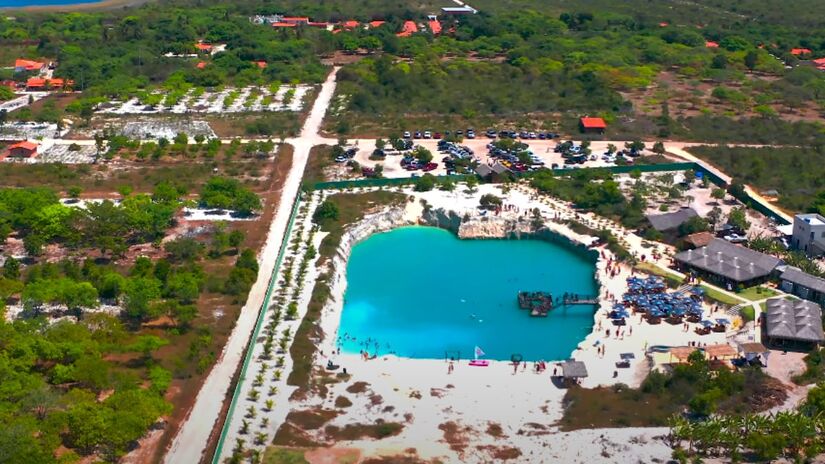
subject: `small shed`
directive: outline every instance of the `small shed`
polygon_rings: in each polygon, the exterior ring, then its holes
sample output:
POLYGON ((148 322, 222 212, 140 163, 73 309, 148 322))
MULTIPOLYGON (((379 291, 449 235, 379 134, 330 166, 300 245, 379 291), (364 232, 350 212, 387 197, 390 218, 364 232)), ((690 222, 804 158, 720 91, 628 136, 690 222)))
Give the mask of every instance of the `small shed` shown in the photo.
POLYGON ((38 145, 37 143, 27 141, 23 141, 12 145, 8 147, 7 154, 6 158, 23 159, 30 159, 37 155, 38 145))
POLYGON ((705 355, 708 360, 720 360, 729 359, 733 358, 737 356, 737 350, 730 345, 726 344, 717 344, 704 347, 705 355))
POLYGON ((669 364, 678 364, 687 363, 689 358, 691 354, 698 350, 694 347, 682 346, 670 348, 669 353, 670 354, 669 359, 669 364))
POLYGON ((562 377, 566 380, 575 380, 588 377, 588 373, 586 367, 584 363, 580 361, 569 360, 561 364, 562 370, 562 377))
POLYGON ((580 128, 582 132, 587 133, 596 133, 603 134, 607 127, 607 125, 603 118, 597 117, 582 117, 580 120, 580 128))

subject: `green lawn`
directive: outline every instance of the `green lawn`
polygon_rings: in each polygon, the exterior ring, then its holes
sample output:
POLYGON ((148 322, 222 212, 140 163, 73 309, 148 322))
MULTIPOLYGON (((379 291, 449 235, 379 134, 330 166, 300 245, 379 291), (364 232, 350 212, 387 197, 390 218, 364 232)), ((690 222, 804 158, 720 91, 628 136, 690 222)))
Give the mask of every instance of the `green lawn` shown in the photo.
POLYGON ((780 293, 770 288, 762 286, 754 286, 737 293, 737 295, 748 300, 752 301, 756 301, 775 296, 779 295, 780 293))

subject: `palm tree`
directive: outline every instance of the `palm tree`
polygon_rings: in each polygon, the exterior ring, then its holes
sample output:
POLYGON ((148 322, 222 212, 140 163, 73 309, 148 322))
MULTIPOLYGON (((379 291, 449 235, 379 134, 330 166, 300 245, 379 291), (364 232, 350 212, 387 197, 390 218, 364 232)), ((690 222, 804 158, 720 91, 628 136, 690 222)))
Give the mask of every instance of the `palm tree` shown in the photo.
POLYGON ((256 417, 257 413, 257 411, 255 407, 254 406, 250 406, 247 408, 247 412, 246 417, 253 419, 256 417))
POLYGON ((267 411, 271 411, 273 409, 274 405, 274 400, 268 399, 265 403, 265 408, 263 408, 267 411))
POLYGON ((268 435, 264 432, 257 432, 255 436, 255 444, 258 445, 264 445, 267 441, 268 435))
POLYGON ((240 427, 239 433, 244 435, 248 433, 249 425, 249 421, 248 421, 244 419, 242 421, 241 429, 240 427))

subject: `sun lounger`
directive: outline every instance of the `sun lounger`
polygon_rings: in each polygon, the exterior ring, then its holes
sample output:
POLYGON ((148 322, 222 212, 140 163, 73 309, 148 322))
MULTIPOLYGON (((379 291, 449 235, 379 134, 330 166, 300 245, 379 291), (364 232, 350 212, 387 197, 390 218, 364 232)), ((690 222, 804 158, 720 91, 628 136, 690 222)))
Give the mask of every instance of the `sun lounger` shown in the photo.
POLYGON ((482 367, 486 367, 490 365, 488 360, 471 360, 469 363, 470 366, 482 367))

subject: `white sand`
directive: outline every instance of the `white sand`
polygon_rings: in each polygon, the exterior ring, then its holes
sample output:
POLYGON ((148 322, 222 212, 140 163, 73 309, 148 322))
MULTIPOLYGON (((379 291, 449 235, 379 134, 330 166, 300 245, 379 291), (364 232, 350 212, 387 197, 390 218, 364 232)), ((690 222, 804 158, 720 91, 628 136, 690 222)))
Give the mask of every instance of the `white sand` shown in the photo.
MULTIPOLYGON (((437 457, 448 462, 492 462, 491 451, 478 446, 516 447, 523 455, 513 462, 646 462, 670 457, 670 449, 660 441, 651 441, 651 436, 664 434, 663 429, 633 429, 589 430, 560 434, 556 425, 563 412, 561 401, 566 391, 551 382, 552 365, 542 374, 533 374, 531 365, 514 373, 510 362, 493 362, 486 368, 469 366, 466 361, 455 364, 455 372, 448 374, 448 363, 443 360, 404 359, 391 356, 365 361, 357 355, 329 355, 334 352, 345 284, 333 288, 334 301, 326 309, 320 321, 326 337, 318 349, 327 356, 319 356, 316 362, 320 368, 330 359, 348 370, 353 378, 347 383, 330 385, 328 396, 289 404, 290 409, 333 408, 337 396, 345 396, 355 403, 329 424, 341 426, 348 424, 371 424, 378 420, 405 423, 400 435, 378 441, 364 440, 336 445, 357 447, 367 454, 394 455, 412 447, 423 458, 437 457), (462 451, 451 450, 439 425, 452 421, 470 429, 465 434, 467 445, 462 451), (367 393, 355 394, 345 391, 353 382, 365 382, 369 385, 367 393), (485 432, 490 423, 500 424, 507 438, 496 438, 485 432)), ((713 334, 702 338, 677 326, 640 324, 635 317, 625 329, 632 326, 632 336, 606 338, 602 330, 595 329, 571 356, 586 363, 590 376, 582 382, 585 387, 622 383, 637 386, 649 368, 644 353, 645 346, 661 345, 676 346, 699 340, 709 344, 725 341, 725 334, 713 334), (615 363, 622 352, 632 352, 636 357, 631 369, 615 369, 615 363), (607 347, 606 356, 600 357, 593 346, 597 341, 607 347)), ((416 193, 405 190, 416 199, 408 203, 401 224, 413 221, 421 215, 420 199, 424 199, 434 208, 476 215, 479 197, 486 192, 502 195, 506 203, 519 205, 522 211, 538 207, 545 218, 574 215, 568 205, 533 196, 527 189, 516 189, 504 196, 496 186, 484 185, 472 196, 461 191, 416 193)), ((624 291, 629 270, 626 266, 618 276, 611 278, 605 273, 606 261, 599 260, 597 275, 602 284, 602 298, 606 300, 607 292, 618 296, 624 291)), ((550 228, 578 242, 589 243, 593 238, 577 235, 559 223, 547 222, 550 228)), ((607 329, 605 316, 611 305, 607 304, 594 315, 596 324, 600 319, 607 329)), ((640 253, 646 252, 637 236, 630 247, 640 253)), ((599 219, 580 216, 579 221, 590 222, 599 219)), ((363 223, 377 220, 368 216, 363 223)))

